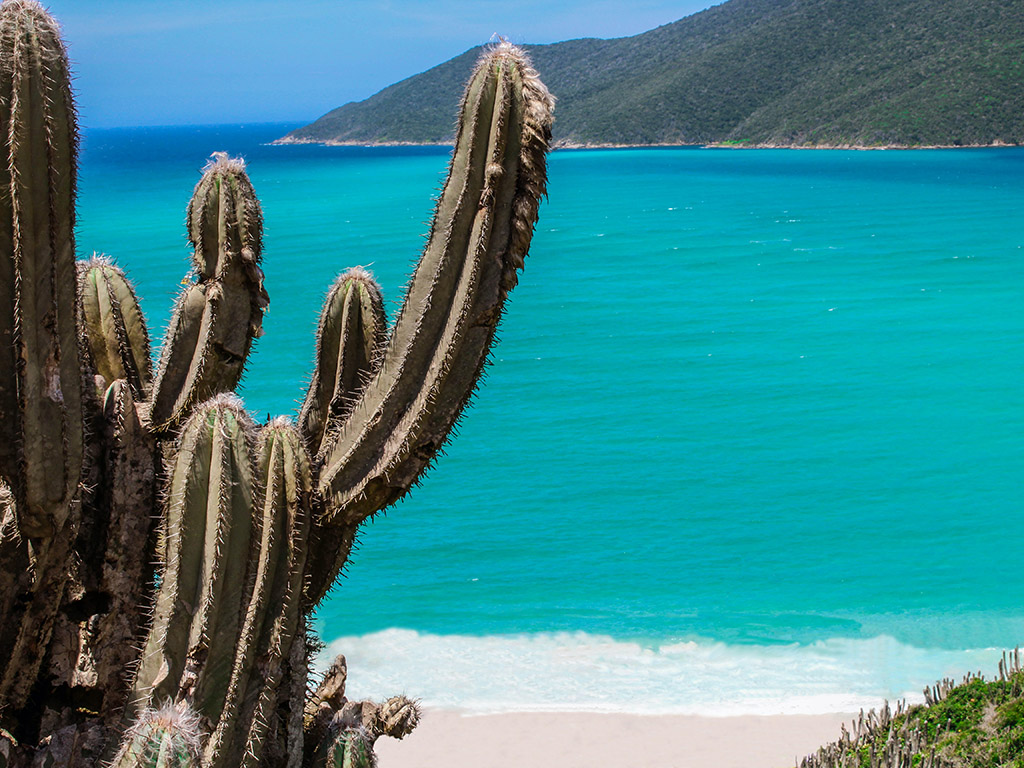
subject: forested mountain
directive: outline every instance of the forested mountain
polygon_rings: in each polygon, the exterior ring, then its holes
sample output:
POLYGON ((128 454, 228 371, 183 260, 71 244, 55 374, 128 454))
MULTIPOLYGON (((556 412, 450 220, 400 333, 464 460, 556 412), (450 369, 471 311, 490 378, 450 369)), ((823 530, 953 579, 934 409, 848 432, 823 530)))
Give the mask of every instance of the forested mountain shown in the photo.
MULTIPOLYGON (((719 142, 795 145, 938 145, 1024 143, 1024 0, 730 0, 720 5, 639 35, 611 40, 584 39, 527 47, 541 76, 558 99, 555 139, 563 144, 701 144, 719 142)), ((446 143, 452 141, 454 116, 463 83, 480 51, 475 49, 394 85, 361 102, 343 105, 285 138, 290 141, 361 143, 446 143)))

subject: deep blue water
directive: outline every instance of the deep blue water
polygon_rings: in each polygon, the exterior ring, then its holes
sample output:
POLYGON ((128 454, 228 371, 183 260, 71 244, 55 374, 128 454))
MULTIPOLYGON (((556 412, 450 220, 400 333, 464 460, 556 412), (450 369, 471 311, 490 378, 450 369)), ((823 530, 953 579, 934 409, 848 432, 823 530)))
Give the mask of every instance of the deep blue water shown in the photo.
MULTIPOLYGON (((1024 602, 1019 585, 1024 449, 1024 149, 893 152, 686 149, 558 151, 551 156, 549 192, 525 272, 510 301, 488 378, 444 458, 407 500, 366 528, 345 580, 317 616, 323 637, 350 655, 352 685, 372 693, 397 685, 436 703, 482 709, 560 707, 668 711, 824 711, 906 694, 946 674, 994 670, 995 650, 1024 640, 1024 602)), ((266 215, 265 268, 272 305, 241 393, 257 416, 294 412, 308 380, 320 301, 334 276, 349 265, 369 266, 397 308, 405 278, 420 249, 447 161, 446 149, 265 146, 291 126, 98 130, 85 135, 80 183, 79 250, 111 253, 135 280, 157 337, 189 263, 182 221, 189 194, 210 151, 244 155, 266 215)))

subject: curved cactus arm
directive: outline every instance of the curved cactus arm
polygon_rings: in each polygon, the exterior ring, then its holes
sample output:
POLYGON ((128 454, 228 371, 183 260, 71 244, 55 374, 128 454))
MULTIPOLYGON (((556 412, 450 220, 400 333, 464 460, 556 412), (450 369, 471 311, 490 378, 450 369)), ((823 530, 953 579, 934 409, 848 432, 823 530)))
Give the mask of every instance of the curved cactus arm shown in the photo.
POLYGON ((188 238, 194 247, 193 266, 198 279, 183 292, 176 305, 161 351, 152 393, 150 417, 156 430, 165 431, 183 422, 194 405, 221 392, 231 391, 240 380, 253 338, 260 336, 263 312, 269 302, 260 264, 262 241, 262 219, 259 204, 242 162, 219 153, 207 166, 193 194, 187 213, 188 238))
POLYGON ((109 384, 119 379, 126 379, 135 399, 142 400, 148 396, 152 376, 149 338, 145 322, 134 288, 122 270, 105 257, 95 256, 89 260, 78 264, 78 277, 80 301, 79 332, 91 357, 94 370, 109 384))
POLYGON ((520 50, 502 43, 481 59, 464 95, 457 139, 447 181, 440 196, 428 244, 417 267, 379 369, 345 423, 324 450, 318 490, 329 502, 329 515, 352 525, 401 498, 435 457, 469 399, 487 356, 507 293, 516 283, 516 270, 523 265, 545 185, 545 155, 548 148, 553 100, 520 50))
POLYGON ((135 679, 128 712, 130 716, 139 709, 167 699, 185 699, 211 724, 220 717, 234 662, 235 641, 244 611, 253 518, 254 485, 250 460, 252 423, 235 396, 222 394, 199 407, 183 427, 179 447, 171 467, 165 507, 165 529, 163 533, 164 564, 152 622, 135 679))
POLYGON ((288 419, 279 418, 264 427, 258 440, 257 463, 260 489, 257 500, 258 521, 255 582, 238 638, 234 665, 223 711, 204 751, 204 768, 257 765, 278 698, 293 642, 301 620, 300 610, 308 536, 311 483, 310 464, 299 432, 288 419))
POLYGON ((173 704, 168 703, 159 709, 146 709, 141 712, 137 721, 126 734, 117 755, 109 764, 109 768, 200 768, 201 731, 199 717, 184 703, 173 704))
POLYGON ((339 427, 344 417, 350 410, 378 360, 386 339, 387 322, 380 288, 369 272, 358 267, 342 273, 329 291, 322 310, 317 333, 316 365, 299 417, 299 424, 311 453, 317 454, 323 444, 325 433, 339 427))
POLYGON ((0 171, 0 184, 6 191, 0 198, 0 473, 12 486, 19 501, 19 520, 25 537, 50 537, 63 526, 79 483, 83 454, 82 382, 75 324, 76 286, 73 242, 77 139, 66 54, 56 24, 34 0, 6 0, 0 9, 0 129, 4 162, 0 171))

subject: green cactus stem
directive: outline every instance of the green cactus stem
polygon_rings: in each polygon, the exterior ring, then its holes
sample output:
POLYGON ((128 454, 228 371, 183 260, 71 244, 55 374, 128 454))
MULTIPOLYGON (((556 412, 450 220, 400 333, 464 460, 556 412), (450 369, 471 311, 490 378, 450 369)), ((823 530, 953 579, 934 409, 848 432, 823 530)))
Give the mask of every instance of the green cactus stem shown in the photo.
POLYGON ((168 704, 157 710, 147 709, 141 712, 137 721, 126 735, 118 753, 108 768, 200 768, 201 735, 199 717, 184 704, 168 704))
POLYGON ((79 358, 75 322, 76 287, 73 238, 77 140, 66 53, 55 23, 36 2, 9 0, 0 7, 0 138, 3 143, 0 206, 0 474, 14 494, 18 532, 29 549, 0 566, 7 574, 0 582, 7 582, 12 571, 23 566, 17 600, 0 620, 7 631, 0 645, 0 703, 15 710, 24 705, 45 655, 68 576, 67 568, 78 520, 77 492, 83 459, 82 371, 79 358))
POLYGON ((311 477, 310 464, 299 432, 290 420, 279 417, 263 428, 258 439, 257 462, 260 491, 257 500, 258 541, 254 557, 256 568, 255 580, 238 640, 234 666, 224 708, 204 751, 204 767, 257 765, 263 743, 299 621, 310 513, 311 477))
POLYGON ((96 255, 88 261, 78 263, 80 310, 79 326, 83 332, 85 346, 89 350, 94 371, 109 384, 118 379, 126 379, 136 400, 144 400, 148 395, 152 377, 150 354, 150 342, 143 315, 133 287, 121 270, 108 259, 96 255))
POLYGON ((35 2, 9 0, 0 7, 0 55, 6 63, 0 72, 0 133, 3 143, 2 187, 10 192, 0 197, 0 468, 19 499, 19 521, 25 537, 50 537, 64 526, 79 479, 83 453, 81 375, 75 320, 76 288, 73 239, 77 138, 66 53, 55 23, 35 2))
POLYGON ((0 701, 15 708, 25 702, 46 649, 67 578, 69 543, 77 526, 77 507, 74 502, 83 459, 82 375, 74 333, 74 274, 73 211, 77 144, 73 104, 67 82, 67 58, 55 24, 38 5, 28 2, 8 2, 0 8, 0 133, 3 143, 2 186, 6 193, 0 196, 0 472, 10 495, 2 531, 3 562, 0 566, 0 621, 7 630, 0 642, 0 701))
MULTIPOLYGON (((374 768, 377 763, 371 740, 362 728, 352 728, 341 732, 331 745, 325 760, 325 768, 374 768)), ((319 765, 315 761, 314 766, 319 765)))
POLYGON ((529 244, 545 182, 545 154, 550 136, 552 99, 520 50, 503 43, 484 56, 468 86, 462 104, 457 140, 447 180, 438 203, 428 243, 415 273, 380 366, 348 417, 324 448, 318 490, 328 502, 327 517, 354 525, 403 496, 437 454, 468 401, 486 359, 507 293, 514 285, 529 244))
POLYGON ((189 701, 200 715, 213 724, 221 715, 234 664, 234 649, 244 611, 243 598, 246 584, 253 519, 254 485, 250 462, 253 425, 238 400, 233 395, 220 395, 199 407, 183 428, 179 447, 171 465, 165 503, 166 520, 162 546, 164 567, 155 603, 154 616, 136 677, 130 707, 135 710, 168 699, 189 701))
POLYGON ((187 223, 189 239, 194 248, 193 264, 198 280, 186 288, 177 302, 161 353, 153 388, 150 416, 155 427, 164 431, 184 421, 193 406, 221 392, 231 391, 240 380, 253 338, 260 335, 263 311, 269 303, 260 266, 262 246, 262 212, 242 161, 218 153, 205 169, 188 206, 187 223))
POLYGON ((386 338, 386 317, 381 289, 370 273, 361 268, 353 268, 341 275, 329 291, 321 314, 317 335, 316 363, 310 385, 300 413, 299 424, 313 455, 319 453, 326 431, 332 426, 336 428, 351 409, 372 371, 386 338))

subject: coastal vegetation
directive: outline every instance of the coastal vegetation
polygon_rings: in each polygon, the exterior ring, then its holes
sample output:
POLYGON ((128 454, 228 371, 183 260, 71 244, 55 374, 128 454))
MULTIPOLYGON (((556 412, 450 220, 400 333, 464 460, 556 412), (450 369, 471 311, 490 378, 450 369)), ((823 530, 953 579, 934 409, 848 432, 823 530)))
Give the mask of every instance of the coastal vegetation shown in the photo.
POLYGON ((552 100, 519 48, 499 45, 473 71, 459 113, 458 140, 427 245, 412 277, 401 312, 388 331, 380 289, 364 269, 347 270, 329 291, 317 332, 316 366, 298 422, 279 417, 257 425, 234 394, 269 302, 262 269, 263 212, 242 161, 216 152, 195 188, 185 219, 193 255, 154 370, 145 320, 126 274, 105 257, 75 262, 76 119, 65 49, 55 22, 35 0, 5 0, 0 7, 0 130, 5 194, 0 199, 0 767, 55 766, 70 768, 371 767, 378 736, 403 737, 418 723, 418 704, 401 695, 380 703, 347 701, 343 656, 318 683, 308 681, 311 658, 321 647, 307 620, 345 566, 360 525, 407 494, 438 455, 476 387, 507 298, 525 262, 545 185, 552 100))
POLYGON ((844 727, 840 740, 822 747, 800 762, 799 768, 1022 768, 1024 764, 1024 677, 1019 650, 1003 656, 996 680, 987 681, 979 675, 967 675, 958 685, 948 678, 925 691, 926 704, 908 707, 900 702, 894 711, 887 705, 879 712, 862 713, 849 732, 844 727))
MULTIPOLYGON (((1024 140, 1024 0, 862 0, 733 0, 636 36, 610 40, 584 39, 527 47, 561 105, 553 136, 559 145, 634 145, 740 143, 745 146, 901 146, 1017 144, 1024 140)), ((450 143, 453 134, 449 116, 461 90, 460 75, 481 53, 476 49, 391 86, 364 101, 344 105, 284 137, 285 141, 360 143, 450 143)))

